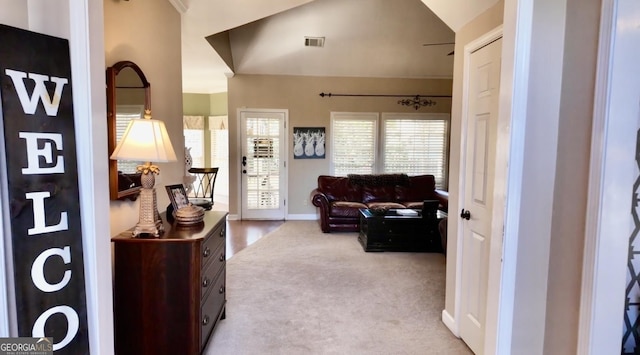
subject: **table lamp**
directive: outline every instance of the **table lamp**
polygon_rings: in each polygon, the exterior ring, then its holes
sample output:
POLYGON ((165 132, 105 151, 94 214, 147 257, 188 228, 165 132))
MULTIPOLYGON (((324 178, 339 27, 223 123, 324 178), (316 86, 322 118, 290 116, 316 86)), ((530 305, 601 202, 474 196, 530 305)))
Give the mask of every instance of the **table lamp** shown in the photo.
POLYGON ((147 163, 140 165, 136 168, 141 174, 141 184, 139 221, 133 232, 134 237, 143 234, 151 234, 158 237, 163 230, 163 225, 158 212, 156 194, 154 186, 155 182, 155 175, 159 174, 159 168, 150 162, 169 162, 178 160, 177 159, 163 121, 151 119, 150 110, 145 110, 144 119, 131 119, 122 137, 110 158, 116 160, 142 161, 147 163))

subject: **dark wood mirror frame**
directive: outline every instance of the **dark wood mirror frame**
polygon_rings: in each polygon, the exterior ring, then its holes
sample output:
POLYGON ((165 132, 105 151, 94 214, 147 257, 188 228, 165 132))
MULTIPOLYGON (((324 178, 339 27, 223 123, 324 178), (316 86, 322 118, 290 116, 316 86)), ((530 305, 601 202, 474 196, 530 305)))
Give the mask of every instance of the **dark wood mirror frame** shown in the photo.
MULTIPOLYGON (((130 61, 121 61, 106 69, 107 113, 108 135, 108 150, 109 156, 112 154, 117 144, 116 126, 117 88, 124 88, 129 89, 140 88, 144 89, 144 110, 150 110, 150 85, 141 69, 134 63, 130 61), (140 85, 130 86, 116 86, 116 80, 118 73, 127 68, 132 69, 139 77, 140 81, 140 85)), ((135 200, 138 196, 142 187, 138 186, 121 190, 118 183, 119 177, 117 161, 109 158, 109 178, 110 200, 121 200, 126 199, 135 200)))

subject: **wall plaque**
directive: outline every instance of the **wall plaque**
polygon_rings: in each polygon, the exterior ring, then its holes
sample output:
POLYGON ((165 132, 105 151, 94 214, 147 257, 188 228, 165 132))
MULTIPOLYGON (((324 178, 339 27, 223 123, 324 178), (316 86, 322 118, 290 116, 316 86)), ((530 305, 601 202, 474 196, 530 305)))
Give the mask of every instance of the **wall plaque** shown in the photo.
POLYGON ((0 25, 0 118, 4 132, 2 138, 6 175, 8 191, 2 192, 3 204, 10 209, 3 212, 5 231, 2 238, 10 238, 13 267, 13 283, 7 287, 15 293, 18 337, 52 337, 54 354, 89 354, 88 334, 77 165, 74 125, 69 44, 67 40, 0 25))
POLYGON ((325 159, 325 127, 293 127, 293 136, 294 148, 293 146, 294 159, 325 159))

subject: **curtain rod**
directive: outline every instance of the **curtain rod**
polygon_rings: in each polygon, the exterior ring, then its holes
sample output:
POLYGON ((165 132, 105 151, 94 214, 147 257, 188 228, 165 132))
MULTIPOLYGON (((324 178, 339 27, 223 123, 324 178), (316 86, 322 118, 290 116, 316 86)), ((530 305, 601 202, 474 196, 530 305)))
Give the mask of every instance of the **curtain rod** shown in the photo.
POLYGON ((413 106, 417 111, 420 107, 427 106, 432 106, 436 105, 436 102, 430 99, 425 98, 451 98, 451 95, 413 95, 391 94, 337 94, 320 92, 319 96, 323 97, 331 97, 335 96, 346 97, 407 97, 407 99, 399 100, 398 99, 397 103, 404 106, 413 106))

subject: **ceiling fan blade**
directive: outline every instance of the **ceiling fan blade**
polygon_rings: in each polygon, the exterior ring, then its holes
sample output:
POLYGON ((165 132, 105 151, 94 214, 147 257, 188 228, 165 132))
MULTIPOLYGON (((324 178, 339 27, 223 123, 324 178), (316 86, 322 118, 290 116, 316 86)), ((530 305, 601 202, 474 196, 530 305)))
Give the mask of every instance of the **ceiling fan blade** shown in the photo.
POLYGON ((426 43, 422 45, 425 46, 429 46, 446 45, 452 45, 456 43, 452 42, 443 42, 441 43, 426 43))
POLYGON ((451 52, 446 55, 449 56, 454 55, 454 51, 451 51, 451 52))

